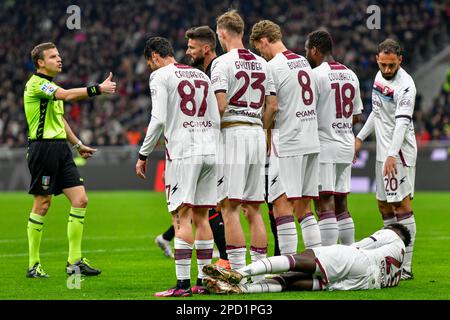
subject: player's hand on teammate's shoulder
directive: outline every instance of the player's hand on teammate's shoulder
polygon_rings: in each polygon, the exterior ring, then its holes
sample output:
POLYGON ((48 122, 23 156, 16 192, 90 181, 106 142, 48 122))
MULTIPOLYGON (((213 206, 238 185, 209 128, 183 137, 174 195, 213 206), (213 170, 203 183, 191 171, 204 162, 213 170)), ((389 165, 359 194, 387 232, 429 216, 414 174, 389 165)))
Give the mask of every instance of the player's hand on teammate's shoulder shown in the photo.
POLYGON ((91 156, 98 150, 85 145, 81 145, 78 150, 79 153, 82 158, 86 159, 91 157, 91 156))
POLYGON ((100 90, 102 94, 107 94, 114 93, 116 90, 116 82, 114 82, 113 83, 112 78, 113 75, 111 71, 108 76, 100 85, 100 90))

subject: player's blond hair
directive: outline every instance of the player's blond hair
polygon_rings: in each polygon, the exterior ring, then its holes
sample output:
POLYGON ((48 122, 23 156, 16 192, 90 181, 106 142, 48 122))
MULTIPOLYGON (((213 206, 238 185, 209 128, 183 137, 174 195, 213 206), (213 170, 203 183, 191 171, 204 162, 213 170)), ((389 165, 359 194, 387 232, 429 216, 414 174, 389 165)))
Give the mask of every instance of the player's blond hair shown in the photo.
POLYGON ((252 27, 252 31, 250 37, 250 42, 251 46, 255 47, 255 43, 263 38, 267 38, 270 43, 274 43, 281 40, 282 36, 281 29, 279 25, 269 20, 261 20, 252 27))
POLYGON ((237 11, 233 9, 228 11, 217 18, 216 23, 217 21, 217 27, 221 29, 224 29, 230 32, 234 33, 238 35, 243 35, 244 31, 245 24, 242 18, 237 12, 237 11))

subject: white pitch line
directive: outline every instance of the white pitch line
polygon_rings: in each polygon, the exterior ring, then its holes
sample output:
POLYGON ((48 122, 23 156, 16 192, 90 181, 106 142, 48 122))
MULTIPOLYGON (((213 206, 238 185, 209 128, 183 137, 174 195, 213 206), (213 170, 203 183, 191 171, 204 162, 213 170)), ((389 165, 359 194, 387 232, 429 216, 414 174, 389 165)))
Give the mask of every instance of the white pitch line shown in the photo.
MULTIPOLYGON (((103 249, 87 250, 83 250, 84 253, 93 253, 112 252, 132 252, 145 251, 149 251, 149 248, 119 248, 117 249, 103 249)), ((0 255, 0 257, 4 258, 9 257, 19 257, 28 256, 28 253, 16 253, 14 254, 4 254, 0 255)), ((57 252, 46 252, 40 253, 41 256, 48 255, 54 255, 67 254, 67 251, 61 251, 57 252)))
MULTIPOLYGON (((116 236, 97 236, 83 237, 83 240, 110 240, 137 239, 144 239, 150 237, 147 235, 148 236, 144 236, 140 235, 142 236, 122 236, 124 237, 116 236)), ((0 244, 3 243, 10 243, 27 242, 27 237, 23 237, 21 238, 0 239, 0 244)), ((65 239, 67 238, 45 238, 44 236, 43 240, 46 241, 60 241, 65 239)))

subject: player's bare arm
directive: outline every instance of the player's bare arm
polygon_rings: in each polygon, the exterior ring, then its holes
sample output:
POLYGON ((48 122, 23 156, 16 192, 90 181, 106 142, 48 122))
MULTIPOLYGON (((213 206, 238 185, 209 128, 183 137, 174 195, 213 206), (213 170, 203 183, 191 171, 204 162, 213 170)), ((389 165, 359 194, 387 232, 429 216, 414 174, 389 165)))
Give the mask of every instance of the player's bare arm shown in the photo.
POLYGON ((263 116, 263 128, 266 129, 271 128, 277 112, 278 110, 278 102, 276 96, 272 95, 268 96, 266 96, 266 101, 265 108, 263 116))
POLYGON ((361 130, 355 139, 355 152, 354 156, 353 163, 355 162, 358 155, 363 141, 371 134, 375 131, 374 120, 374 114, 375 113, 371 112, 366 122, 361 130))
POLYGON ((64 117, 63 120, 65 126, 65 130, 67 135, 67 139, 72 145, 79 153, 82 158, 86 159, 92 156, 97 150, 97 149, 92 148, 83 144, 79 138, 74 134, 70 126, 64 117))
POLYGON ((219 92, 215 94, 216 96, 217 101, 219 109, 219 112, 221 116, 222 117, 228 105, 227 94, 228 93, 219 92))
POLYGON ((75 101, 85 99, 91 96, 103 94, 110 94, 115 92, 116 88, 116 82, 113 82, 112 79, 113 74, 110 72, 109 76, 104 80, 101 84, 88 87, 68 89, 59 88, 55 94, 55 98, 58 100, 71 101, 75 101))

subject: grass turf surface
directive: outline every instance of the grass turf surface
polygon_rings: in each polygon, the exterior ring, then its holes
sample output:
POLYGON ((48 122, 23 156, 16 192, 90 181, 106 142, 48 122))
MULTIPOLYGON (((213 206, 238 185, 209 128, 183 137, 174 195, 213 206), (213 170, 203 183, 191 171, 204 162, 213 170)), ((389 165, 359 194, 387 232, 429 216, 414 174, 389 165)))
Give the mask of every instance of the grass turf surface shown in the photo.
MULTIPOLYGON (((166 210, 164 194, 148 192, 87 192, 90 200, 85 222, 83 246, 83 255, 104 272, 98 277, 85 278, 81 283, 81 289, 68 289, 65 268, 68 244, 66 235, 69 204, 64 196, 54 197, 49 213, 46 218, 41 246, 41 263, 51 277, 47 279, 27 279, 25 274, 28 263, 28 248, 26 232, 26 225, 33 198, 25 193, 0 193, 0 258, 2 267, 0 273, 0 300, 56 299, 74 300, 89 299, 134 299, 145 300, 154 299, 153 292, 165 290, 176 283, 174 261, 164 257, 161 250, 154 244, 154 238, 170 225, 170 217, 166 210)), ((195 296, 191 299, 290 300, 297 299, 306 300, 362 299, 379 300, 450 299, 450 222, 449 193, 431 193, 417 192, 413 204, 418 231, 414 250, 413 267, 415 279, 411 281, 402 281, 398 287, 389 289, 353 292, 290 292, 271 294, 256 294, 241 296, 195 296)), ((351 194, 349 198, 349 208, 355 222, 357 240, 369 235, 383 226, 373 194, 351 194)), ((263 211, 269 237, 269 254, 273 253, 273 242, 265 205, 263 211)), ((194 280, 197 275, 194 252, 191 275, 194 280)), ((300 238, 299 249, 304 248, 300 238)))

